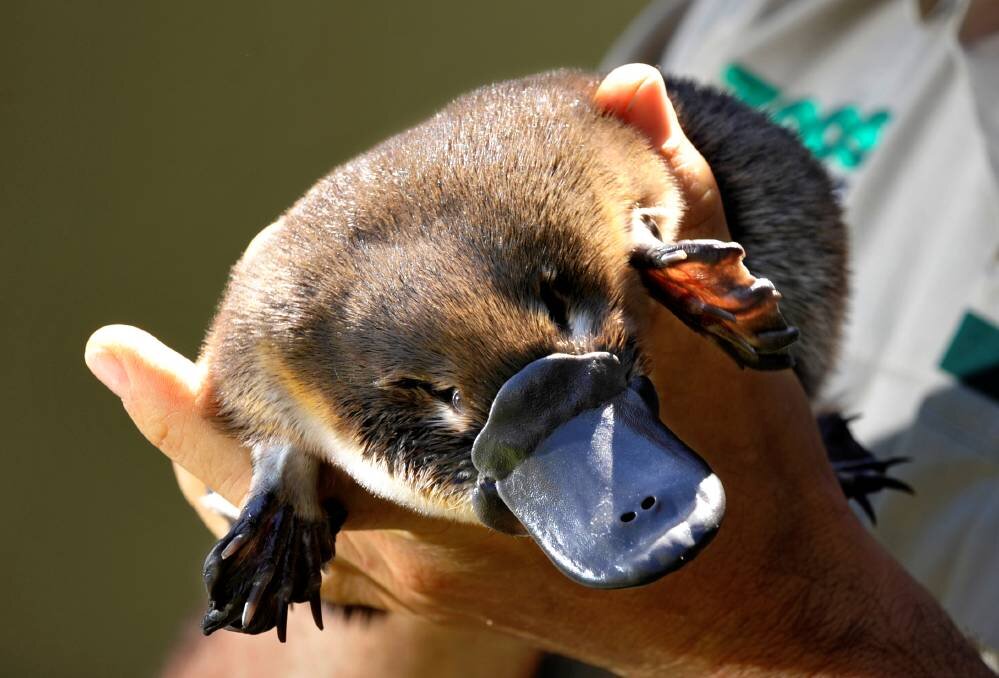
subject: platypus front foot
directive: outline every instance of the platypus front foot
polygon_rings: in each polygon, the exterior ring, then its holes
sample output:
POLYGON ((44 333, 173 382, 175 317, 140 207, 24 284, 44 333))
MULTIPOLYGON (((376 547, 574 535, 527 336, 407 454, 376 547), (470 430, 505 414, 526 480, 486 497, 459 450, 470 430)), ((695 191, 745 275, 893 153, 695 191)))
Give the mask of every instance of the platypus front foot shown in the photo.
POLYGON ((788 349, 798 337, 797 329, 787 324, 778 307, 780 294, 768 279, 754 277, 742 262, 745 252, 738 243, 713 240, 686 240, 654 247, 641 247, 632 254, 631 263, 640 273, 644 284, 651 294, 694 330, 708 334, 741 365, 755 369, 770 370, 793 367, 793 360, 788 349))
MULTIPOLYGON (((209 607, 201 625, 206 635, 223 628, 256 635, 276 627, 279 639, 285 642, 288 607, 293 603, 309 602, 316 625, 323 629, 320 598, 322 568, 335 554, 335 537, 346 517, 346 512, 337 501, 306 507, 294 505, 284 498, 295 495, 280 489, 280 481, 288 485, 289 473, 272 477, 253 493, 229 531, 208 554, 204 566, 204 577, 209 595, 209 607)), ((268 473, 259 471, 255 452, 255 473, 268 473)))
POLYGON ((228 534, 219 541, 208 555, 204 568, 204 576, 210 599, 209 608, 201 624, 206 635, 222 628, 253 634, 261 633, 277 627, 279 640, 285 641, 288 606, 292 603, 309 601, 316 626, 323 628, 319 593, 322 566, 334 556, 334 535, 346 514, 338 505, 333 506, 328 520, 305 520, 297 516, 292 506, 281 502, 274 492, 253 496, 228 534))

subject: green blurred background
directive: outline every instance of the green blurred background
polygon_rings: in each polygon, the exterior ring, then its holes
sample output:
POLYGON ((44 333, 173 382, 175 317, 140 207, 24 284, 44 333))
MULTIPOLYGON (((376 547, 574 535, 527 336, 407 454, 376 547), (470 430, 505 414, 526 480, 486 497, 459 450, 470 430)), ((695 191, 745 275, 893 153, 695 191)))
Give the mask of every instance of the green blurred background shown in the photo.
POLYGON ((205 601, 198 572, 211 540, 177 491, 168 463, 134 431, 119 402, 86 371, 81 357, 87 336, 103 323, 124 322, 144 327, 188 356, 195 355, 228 272, 244 245, 328 169, 394 132, 418 121, 455 95, 483 82, 563 65, 592 66, 646 0, 476 3, 147 2, 5 2, 0 25, 0 275, 3 281, 3 466, 0 472, 2 511, 0 542, 0 675, 95 676, 156 674, 183 624, 205 601))

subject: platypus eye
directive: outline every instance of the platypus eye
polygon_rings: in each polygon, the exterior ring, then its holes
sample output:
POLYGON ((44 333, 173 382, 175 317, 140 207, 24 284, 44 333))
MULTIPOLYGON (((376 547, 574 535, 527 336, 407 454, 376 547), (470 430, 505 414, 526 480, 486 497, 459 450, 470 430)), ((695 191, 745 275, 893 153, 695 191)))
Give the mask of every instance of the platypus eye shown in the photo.
POLYGON ((420 391, 452 407, 457 411, 461 412, 462 402, 460 391, 456 388, 439 389, 431 383, 423 380, 408 377, 396 380, 392 384, 395 388, 412 391, 420 391))

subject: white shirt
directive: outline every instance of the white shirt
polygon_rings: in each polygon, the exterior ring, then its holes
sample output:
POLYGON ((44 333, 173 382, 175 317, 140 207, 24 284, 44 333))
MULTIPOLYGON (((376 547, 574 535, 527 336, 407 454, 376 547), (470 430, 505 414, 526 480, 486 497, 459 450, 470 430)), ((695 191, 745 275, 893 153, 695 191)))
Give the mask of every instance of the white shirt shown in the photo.
POLYGON ((842 359, 825 392, 846 412, 862 415, 852 426, 857 438, 880 457, 907 456, 913 461, 892 471, 915 488, 916 497, 886 491, 876 498, 877 534, 888 549, 938 597, 965 632, 986 645, 999 648, 999 168, 999 31, 968 46, 957 39, 966 3, 941 1, 924 14, 914 0, 677 0, 655 4, 640 15, 607 56, 606 67, 638 60, 661 64, 665 71, 720 85, 799 125, 840 185, 852 241, 852 301, 842 359))

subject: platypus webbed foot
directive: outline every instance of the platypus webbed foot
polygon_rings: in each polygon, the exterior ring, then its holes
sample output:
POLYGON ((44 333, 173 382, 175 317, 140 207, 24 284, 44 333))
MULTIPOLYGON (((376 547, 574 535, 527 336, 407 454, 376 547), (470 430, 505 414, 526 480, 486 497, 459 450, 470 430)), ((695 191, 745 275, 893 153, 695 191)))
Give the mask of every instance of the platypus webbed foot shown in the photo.
POLYGON ((322 629, 320 593, 322 567, 333 557, 335 536, 346 518, 346 510, 335 500, 319 505, 316 487, 318 462, 290 446, 257 447, 253 453, 254 476, 252 495, 227 534, 215 546, 206 558, 203 573, 209 595, 209 607, 201 625, 206 635, 223 628, 251 634, 261 633, 276 627, 280 641, 285 641, 288 608, 291 604, 309 601, 316 625, 322 629))
POLYGON ((848 425, 850 420, 837 413, 824 413, 816 419, 831 463, 844 493, 847 498, 856 501, 872 523, 876 523, 876 517, 868 496, 883 489, 892 489, 913 494, 913 488, 906 483, 887 475, 887 470, 896 465, 910 461, 905 457, 896 457, 880 460, 853 438, 848 425))
POLYGON ((338 504, 329 506, 329 520, 308 520, 298 516, 291 505, 283 502, 272 491, 252 497, 228 534, 219 541, 208 555, 204 567, 204 576, 209 595, 209 607, 201 625, 206 635, 223 628, 251 634, 261 633, 277 627, 279 640, 285 641, 288 606, 293 603, 309 602, 316 625, 323 628, 320 603, 321 569, 334 555, 334 536, 346 515, 338 504))
POLYGON ((687 240, 656 247, 641 247, 632 254, 631 263, 640 273, 644 283, 651 294, 694 330, 707 333, 741 365, 762 370, 784 369, 793 366, 793 360, 787 348, 797 339, 798 331, 786 323, 778 307, 780 294, 769 280, 754 277, 742 263, 745 253, 740 244, 713 240, 687 240))

